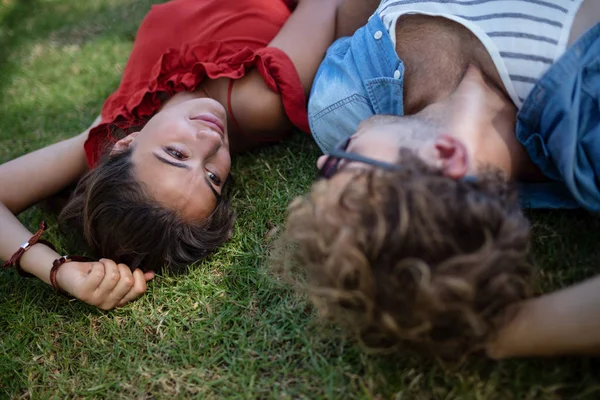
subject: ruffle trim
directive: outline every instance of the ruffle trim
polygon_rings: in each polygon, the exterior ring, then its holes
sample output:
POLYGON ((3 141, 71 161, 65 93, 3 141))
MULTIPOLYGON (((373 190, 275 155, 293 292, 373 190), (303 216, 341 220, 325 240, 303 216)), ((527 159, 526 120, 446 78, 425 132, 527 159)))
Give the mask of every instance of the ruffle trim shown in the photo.
POLYGON ((242 77, 253 68, 257 68, 268 87, 276 93, 281 95, 284 108, 289 119, 296 127, 305 132, 310 132, 306 107, 306 100, 300 79, 291 60, 284 52, 276 48, 268 47, 257 50, 246 48, 234 50, 229 46, 220 42, 210 42, 194 46, 184 45, 180 50, 170 49, 161 56, 152 69, 148 85, 121 92, 120 88, 108 98, 103 107, 102 122, 91 130, 84 146, 90 168, 95 166, 108 146, 112 146, 117 140, 112 134, 116 129, 126 130, 142 125, 159 110, 163 103, 165 94, 169 97, 179 92, 196 90, 206 77, 213 79, 223 78, 238 79, 242 77), (201 61, 207 59, 219 60, 219 62, 201 61), (109 115, 104 115, 104 110, 112 110, 109 115))

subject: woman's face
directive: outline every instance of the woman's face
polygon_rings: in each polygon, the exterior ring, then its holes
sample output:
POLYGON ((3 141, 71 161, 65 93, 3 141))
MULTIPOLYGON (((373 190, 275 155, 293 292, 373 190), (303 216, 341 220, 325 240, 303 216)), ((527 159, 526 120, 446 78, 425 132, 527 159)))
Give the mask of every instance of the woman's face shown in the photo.
POLYGON ((156 200, 166 207, 179 212, 185 220, 195 220, 206 218, 215 208, 224 183, 230 171, 231 163, 227 130, 227 116, 224 107, 216 101, 208 98, 200 98, 166 106, 151 119, 140 132, 134 133, 118 142, 115 151, 133 145, 132 158, 134 174, 156 200))

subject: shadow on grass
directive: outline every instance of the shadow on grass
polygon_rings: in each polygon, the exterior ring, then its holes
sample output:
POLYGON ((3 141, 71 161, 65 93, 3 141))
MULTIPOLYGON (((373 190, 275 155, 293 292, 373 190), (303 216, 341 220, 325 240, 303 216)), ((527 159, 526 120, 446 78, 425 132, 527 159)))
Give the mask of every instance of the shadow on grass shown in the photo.
POLYGON ((404 392, 408 394, 430 393, 438 398, 464 398, 465 387, 471 388, 472 398, 561 399, 597 399, 600 393, 600 380, 597 372, 600 362, 596 360, 581 358, 493 361, 481 358, 474 358, 461 365, 441 365, 434 362, 417 358, 405 358, 398 356, 371 358, 373 375, 379 375, 385 384, 385 390, 389 393, 404 392))
POLYGON ((599 234, 600 228, 600 217, 583 210, 561 211, 545 211, 538 210, 526 212, 532 223, 532 244, 533 262, 537 272, 535 285, 538 293, 543 293, 576 283, 597 274, 600 260, 599 234))

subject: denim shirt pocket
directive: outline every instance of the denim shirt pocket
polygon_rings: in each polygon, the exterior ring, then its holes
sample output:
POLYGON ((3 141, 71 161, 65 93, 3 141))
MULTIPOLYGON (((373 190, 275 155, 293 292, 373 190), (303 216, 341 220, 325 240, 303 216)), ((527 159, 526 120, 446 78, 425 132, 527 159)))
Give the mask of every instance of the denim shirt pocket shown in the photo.
POLYGON ((540 120, 549 107, 555 107, 560 106, 560 102, 556 102, 556 98, 561 99, 555 91, 550 91, 545 87, 544 82, 538 82, 525 101, 522 108, 518 111, 515 132, 518 141, 523 145, 532 161, 542 172, 546 176, 554 180, 562 180, 562 176, 557 169, 551 157, 551 152, 547 145, 548 136, 552 135, 552 131, 545 130, 541 127, 540 120))
POLYGON ((403 67, 402 70, 401 75, 397 80, 396 78, 384 77, 375 78, 366 80, 365 84, 370 101, 376 114, 398 115, 400 116, 404 115, 403 98, 403 67))
POLYGON ((561 179, 561 175, 557 172, 550 156, 550 152, 541 134, 537 133, 530 133, 526 139, 521 141, 531 159, 546 176, 552 179, 557 180, 561 179))

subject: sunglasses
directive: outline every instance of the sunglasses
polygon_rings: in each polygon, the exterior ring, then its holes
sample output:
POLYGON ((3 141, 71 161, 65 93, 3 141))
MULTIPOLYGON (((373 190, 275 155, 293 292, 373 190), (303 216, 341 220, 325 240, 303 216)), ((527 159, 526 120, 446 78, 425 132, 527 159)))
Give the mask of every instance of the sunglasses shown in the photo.
MULTIPOLYGON (((347 151, 349 145, 353 137, 348 138, 343 140, 330 151, 323 165, 318 172, 318 177, 320 178, 329 179, 338 172, 340 163, 342 160, 346 160, 354 162, 359 162, 367 165, 371 165, 388 171, 398 171, 403 169, 403 167, 399 165, 384 162, 360 155, 355 153, 351 153, 347 151)), ((466 175, 459 179, 460 180, 466 182, 477 182, 477 177, 473 175, 466 175)))
POLYGON ((390 171, 397 171, 402 169, 401 166, 384 162, 359 155, 359 154, 347 152, 347 149, 353 137, 348 138, 343 140, 330 151, 323 165, 319 170, 318 177, 328 179, 337 173, 339 169, 339 165, 342 160, 357 162, 381 168, 390 171))

